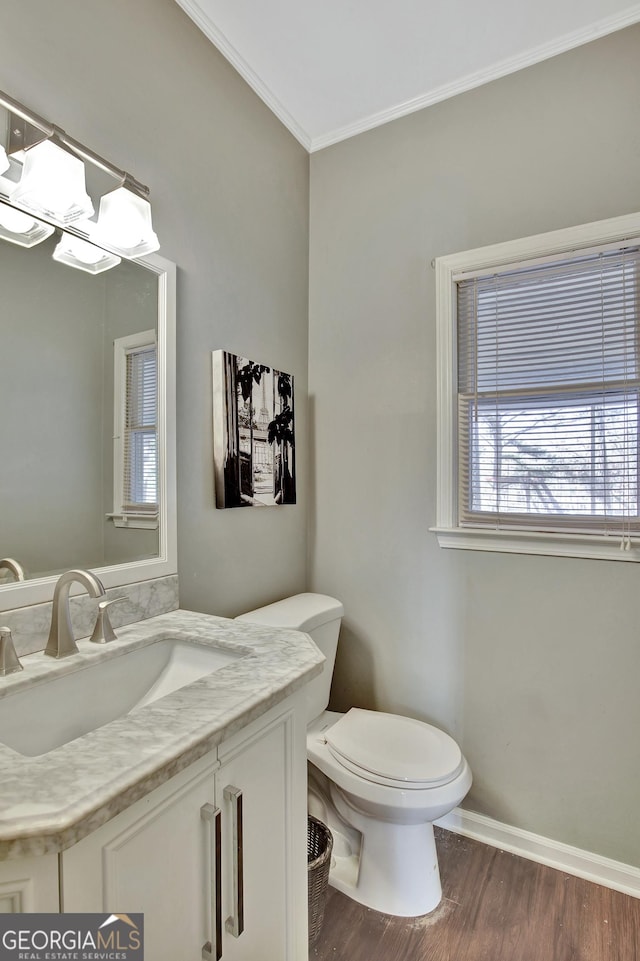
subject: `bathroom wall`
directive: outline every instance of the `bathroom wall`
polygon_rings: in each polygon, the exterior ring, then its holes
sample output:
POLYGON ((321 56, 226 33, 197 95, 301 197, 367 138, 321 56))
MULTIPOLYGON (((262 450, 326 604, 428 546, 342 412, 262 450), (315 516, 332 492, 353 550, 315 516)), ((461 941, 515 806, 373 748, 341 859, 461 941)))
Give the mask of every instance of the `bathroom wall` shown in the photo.
POLYGON ((100 4, 77 0, 4 0, 0 17, 0 87, 151 186, 155 228, 162 242, 161 254, 178 264, 177 350, 179 563, 182 607, 229 615, 305 586, 308 432, 306 423, 308 275, 308 155, 172 0, 115 0, 100 4), (224 348, 292 373, 296 378, 299 504, 271 509, 216 510, 214 504, 211 429, 211 350, 224 348))
POLYGON ((459 738, 476 778, 465 806, 516 826, 640 867, 638 751, 640 652, 640 569, 635 564, 441 550, 429 528, 435 521, 436 473, 436 384, 433 256, 635 211, 640 208, 640 28, 633 27, 314 154, 311 161, 310 384, 315 463, 310 535, 311 587, 341 597, 347 611, 333 691, 334 707, 369 706, 414 715, 441 725, 459 738))

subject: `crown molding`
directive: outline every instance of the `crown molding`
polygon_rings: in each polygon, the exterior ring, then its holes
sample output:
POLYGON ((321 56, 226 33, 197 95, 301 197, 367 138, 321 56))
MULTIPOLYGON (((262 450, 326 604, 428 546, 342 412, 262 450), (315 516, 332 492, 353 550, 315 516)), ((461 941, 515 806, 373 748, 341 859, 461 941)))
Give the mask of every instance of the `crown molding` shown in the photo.
POLYGON ((588 27, 566 34, 561 37, 499 62, 489 67, 467 75, 451 83, 443 85, 391 108, 386 109, 312 139, 310 149, 312 153, 367 131, 483 85, 622 29, 640 21, 640 3, 635 3, 622 13, 603 19, 588 27))
POLYGON ((204 11, 197 0, 175 0, 178 4, 205 35, 216 47, 296 139, 308 152, 313 153, 493 81, 640 22, 640 2, 636 2, 621 13, 603 19, 591 25, 569 33, 547 43, 536 46, 516 56, 507 58, 491 66, 467 75, 453 82, 442 85, 413 98, 317 136, 311 136, 289 111, 204 11))
POLYGON ((202 32, 215 46, 302 146, 309 152, 311 148, 311 138, 257 74, 211 19, 194 0, 175 0, 179 5, 202 32))

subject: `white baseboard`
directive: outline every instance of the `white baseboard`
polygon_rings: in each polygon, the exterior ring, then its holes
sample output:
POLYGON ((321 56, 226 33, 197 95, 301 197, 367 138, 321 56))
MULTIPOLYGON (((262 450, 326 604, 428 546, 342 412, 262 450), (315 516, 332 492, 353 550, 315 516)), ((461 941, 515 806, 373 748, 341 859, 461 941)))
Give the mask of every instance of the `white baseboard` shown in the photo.
POLYGON ((640 869, 515 827, 492 819, 486 816, 459 808, 434 823, 439 826, 458 834, 475 839, 492 846, 510 852, 615 890, 640 898, 640 869))

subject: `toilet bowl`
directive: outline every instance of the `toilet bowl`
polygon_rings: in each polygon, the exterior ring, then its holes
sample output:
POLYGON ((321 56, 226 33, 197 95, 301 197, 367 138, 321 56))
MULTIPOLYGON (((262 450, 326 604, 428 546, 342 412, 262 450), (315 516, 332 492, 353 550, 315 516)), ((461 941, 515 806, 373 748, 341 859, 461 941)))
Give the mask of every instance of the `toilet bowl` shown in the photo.
POLYGON ((333 886, 355 900, 382 913, 410 917, 424 915, 438 906, 442 893, 432 822, 457 807, 470 788, 473 775, 455 740, 439 729, 417 719, 354 708, 344 714, 326 711, 343 608, 340 602, 325 595, 302 594, 241 615, 239 619, 266 625, 300 630, 309 634, 326 657, 323 673, 307 686, 307 755, 309 763, 309 811, 327 824, 334 835, 334 851, 329 880, 333 886))

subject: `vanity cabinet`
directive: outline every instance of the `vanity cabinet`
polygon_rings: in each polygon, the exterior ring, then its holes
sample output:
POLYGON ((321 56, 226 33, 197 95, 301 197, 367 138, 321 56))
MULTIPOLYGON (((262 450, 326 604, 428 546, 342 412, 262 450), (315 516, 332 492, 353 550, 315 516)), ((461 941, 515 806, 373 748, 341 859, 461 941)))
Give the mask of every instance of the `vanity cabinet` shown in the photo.
POLYGON ((300 961, 307 956, 306 917, 306 764, 296 711, 282 706, 252 724, 63 853, 61 879, 62 909, 66 912, 144 913, 145 955, 154 961, 198 961, 209 956, 227 961, 300 961), (218 951, 210 946, 218 929, 218 951))
POLYGON ((41 857, 32 857, 0 862, 0 913, 30 913, 34 912, 55 913, 59 911, 58 858, 54 853, 41 857))
POLYGON ((200 958, 202 945, 208 937, 206 906, 206 883, 207 875, 205 826, 200 817, 200 809, 214 798, 214 765, 210 764, 193 776, 175 778, 180 783, 163 786, 62 854, 62 908, 66 912, 144 913, 145 955, 159 960, 200 958))

